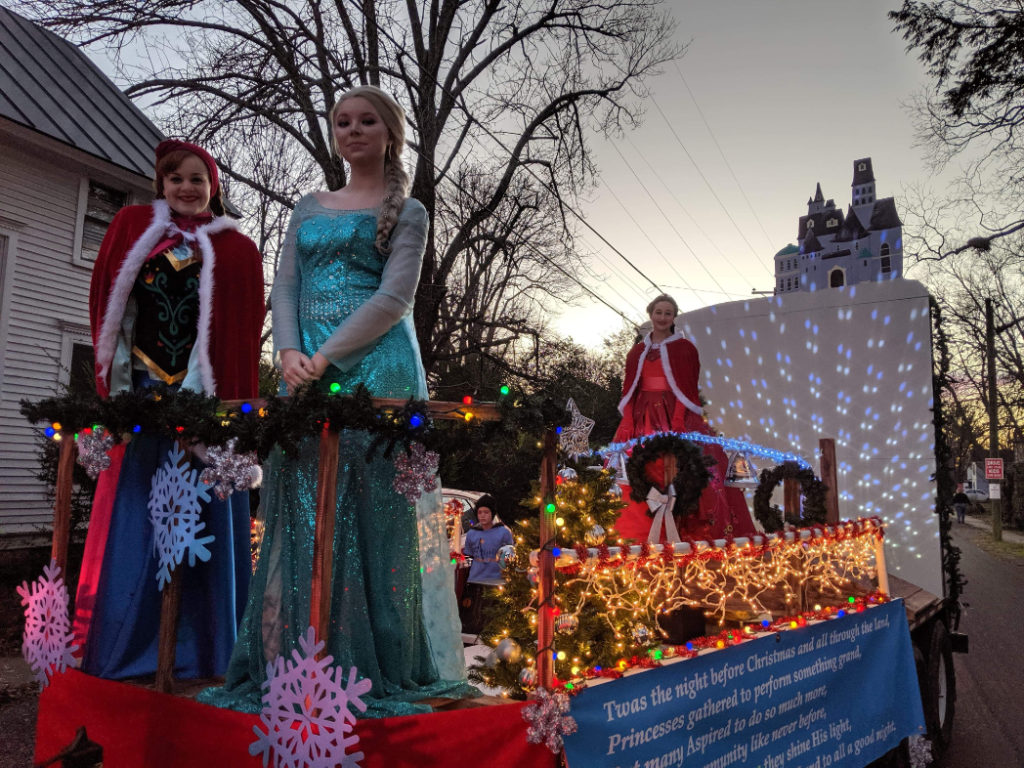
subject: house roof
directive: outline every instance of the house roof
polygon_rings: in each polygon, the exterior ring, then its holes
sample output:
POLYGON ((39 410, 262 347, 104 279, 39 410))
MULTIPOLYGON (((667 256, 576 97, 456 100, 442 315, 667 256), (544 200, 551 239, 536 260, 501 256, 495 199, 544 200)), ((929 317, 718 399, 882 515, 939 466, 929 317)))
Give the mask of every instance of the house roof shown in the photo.
POLYGON ((862 184, 870 183, 876 181, 873 175, 872 162, 870 156, 853 161, 854 171, 853 180, 851 186, 856 186, 862 184))
POLYGON ((903 226, 897 211, 894 198, 888 197, 879 199, 875 203, 871 216, 870 227, 873 230, 888 229, 903 226))
POLYGON ((61 142, 147 178, 153 177, 153 149, 165 137, 153 124, 78 47, 5 8, 0 7, 0 116, 61 142))

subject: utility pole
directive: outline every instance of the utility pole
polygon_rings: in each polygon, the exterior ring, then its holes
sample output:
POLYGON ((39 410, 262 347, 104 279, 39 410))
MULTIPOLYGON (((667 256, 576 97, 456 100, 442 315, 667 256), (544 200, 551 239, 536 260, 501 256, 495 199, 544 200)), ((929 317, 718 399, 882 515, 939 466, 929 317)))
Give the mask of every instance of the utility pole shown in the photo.
MULTIPOLYGON (((997 417, 998 413, 995 356, 995 344, 994 307, 992 298, 985 298, 986 324, 986 348, 989 400, 989 453, 992 458, 998 458, 999 454, 997 417)), ((999 481, 991 481, 989 495, 992 517, 992 533, 994 541, 1002 541, 1002 517, 999 481)))

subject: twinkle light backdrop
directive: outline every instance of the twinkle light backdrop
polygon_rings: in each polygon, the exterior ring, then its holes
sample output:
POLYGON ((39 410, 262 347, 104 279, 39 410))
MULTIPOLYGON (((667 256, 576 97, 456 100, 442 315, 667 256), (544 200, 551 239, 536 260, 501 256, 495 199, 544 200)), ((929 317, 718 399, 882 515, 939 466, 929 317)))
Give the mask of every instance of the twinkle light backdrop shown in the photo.
MULTIPOLYGON (((697 345, 702 365, 701 386, 710 423, 726 436, 800 454, 818 471, 818 439, 835 438, 841 519, 880 516, 886 525, 886 555, 890 571, 940 596, 942 592, 937 518, 934 514, 934 432, 932 423, 931 336, 928 292, 916 280, 895 280, 720 304, 681 314, 675 326, 697 345)), ((781 485, 773 500, 781 507, 781 485)))

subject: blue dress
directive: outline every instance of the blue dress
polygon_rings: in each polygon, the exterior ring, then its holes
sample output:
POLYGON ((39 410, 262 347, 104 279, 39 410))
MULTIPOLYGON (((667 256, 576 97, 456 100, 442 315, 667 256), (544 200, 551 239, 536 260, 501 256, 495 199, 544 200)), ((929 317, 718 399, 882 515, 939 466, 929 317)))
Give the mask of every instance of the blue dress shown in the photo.
MULTIPOLYGON (((466 683, 450 567, 439 567, 449 561, 439 500, 429 493, 415 506, 393 489, 395 466, 377 453, 368 464, 365 458, 372 438, 368 433, 346 429, 340 436, 329 635, 326 650, 343 669, 355 666, 361 676, 372 681, 367 718, 428 711, 413 702, 426 697, 475 695, 466 683), (440 527, 444 561, 427 561, 419 546, 440 527), (424 592, 434 624, 424 621, 424 592)), ((391 258, 382 257, 375 248, 376 210, 342 211, 324 208, 310 195, 296 205, 273 294, 275 348, 295 347, 311 357, 318 350, 333 361, 318 386, 340 385, 342 394, 352 393, 362 383, 377 397, 426 398, 426 382, 410 313, 425 237, 426 213, 416 200, 408 200, 392 236, 391 258), (358 311, 385 294, 384 311, 395 307, 400 317, 393 325, 380 320, 374 339, 358 334, 358 311), (345 349, 330 342, 354 330, 356 337, 345 349), (281 317, 296 311, 297 325, 281 317)), ((289 656, 308 627, 317 483, 318 439, 307 438, 292 456, 275 451, 269 459, 262 492, 263 540, 244 615, 224 687, 201 692, 200 701, 243 711, 259 712, 267 662, 279 655, 289 656)))

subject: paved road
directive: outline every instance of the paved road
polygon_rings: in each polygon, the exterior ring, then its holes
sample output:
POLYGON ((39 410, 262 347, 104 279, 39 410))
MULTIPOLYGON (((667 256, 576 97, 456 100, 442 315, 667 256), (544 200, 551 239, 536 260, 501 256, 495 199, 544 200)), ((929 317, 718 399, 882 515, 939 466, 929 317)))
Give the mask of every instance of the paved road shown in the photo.
POLYGON ((977 545, 988 537, 985 532, 954 523, 955 542, 962 550, 961 568, 969 583, 965 590, 964 600, 967 605, 960 629, 970 636, 970 653, 954 655, 958 689, 953 742, 943 768, 980 768, 984 766, 1024 766, 1024 618, 1020 608, 1024 595, 1024 557, 1013 557, 984 550, 977 545))

